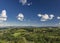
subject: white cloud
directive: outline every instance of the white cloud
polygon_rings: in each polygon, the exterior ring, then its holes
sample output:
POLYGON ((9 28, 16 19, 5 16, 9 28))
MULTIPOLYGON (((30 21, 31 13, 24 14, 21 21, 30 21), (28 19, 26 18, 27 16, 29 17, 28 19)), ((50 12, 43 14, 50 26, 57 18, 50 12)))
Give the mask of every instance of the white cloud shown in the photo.
POLYGON ((23 21, 24 19, 24 15, 21 13, 19 13, 17 17, 19 19, 17 20, 23 21))
POLYGON ((23 6, 24 5, 27 3, 27 0, 19 0, 20 4, 21 2, 23 6))
POLYGON ((41 17, 46 20, 50 18, 49 17, 48 14, 46 14, 41 17))
POLYGON ((30 3, 26 4, 29 6, 32 4, 30 3))
POLYGON ((22 5, 26 5, 30 6, 32 3, 33 2, 28 3, 27 0, 19 0, 19 3, 22 3, 22 5))
POLYGON ((53 19, 54 15, 53 14, 49 15, 47 14, 41 15, 43 14, 38 14, 38 17, 41 17, 41 21, 45 21, 53 19))
POLYGON ((26 4, 29 6, 32 5, 32 2, 26 4))
POLYGON ((0 15, 0 21, 6 21, 7 19, 6 10, 2 10, 2 13, 0 15))
POLYGON ((58 19, 60 19, 59 15, 57 18, 58 19))
POLYGON ((45 19, 41 18, 40 22, 41 21, 48 21, 45 19))
POLYGON ((41 17, 43 15, 39 14, 38 13, 38 17, 41 17))
POLYGON ((46 15, 42 15, 41 21, 45 21, 49 19, 49 18, 48 14, 44 14, 46 15))
POLYGON ((52 13, 50 16, 50 19, 53 19, 54 17, 54 15, 52 13))

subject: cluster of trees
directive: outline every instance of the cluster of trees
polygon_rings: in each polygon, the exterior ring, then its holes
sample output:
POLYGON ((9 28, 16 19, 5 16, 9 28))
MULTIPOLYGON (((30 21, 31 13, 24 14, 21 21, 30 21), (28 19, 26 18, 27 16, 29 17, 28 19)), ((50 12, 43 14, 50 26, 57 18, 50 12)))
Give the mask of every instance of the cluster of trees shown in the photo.
POLYGON ((60 28, 15 28, 11 29, 8 29, 0 30, 0 43, 60 43, 60 28))

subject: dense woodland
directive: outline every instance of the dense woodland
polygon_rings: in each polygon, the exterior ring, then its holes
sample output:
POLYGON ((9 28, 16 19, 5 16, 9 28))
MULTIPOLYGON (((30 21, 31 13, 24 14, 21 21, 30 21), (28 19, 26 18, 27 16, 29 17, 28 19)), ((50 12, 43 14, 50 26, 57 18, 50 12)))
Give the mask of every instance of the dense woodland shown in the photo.
POLYGON ((60 28, 56 27, 48 27, 50 28, 46 27, 42 27, 44 28, 9 28, 1 29, 0 32, 0 43, 60 43, 60 28))

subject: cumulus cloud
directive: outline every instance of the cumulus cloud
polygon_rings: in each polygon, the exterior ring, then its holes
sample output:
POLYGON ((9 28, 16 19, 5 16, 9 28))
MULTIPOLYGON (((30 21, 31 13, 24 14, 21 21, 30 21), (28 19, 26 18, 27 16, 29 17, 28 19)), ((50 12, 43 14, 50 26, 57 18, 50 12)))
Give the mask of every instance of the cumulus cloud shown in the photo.
POLYGON ((19 3, 22 3, 22 5, 26 5, 30 6, 32 3, 31 2, 29 3, 28 4, 27 0, 19 0, 19 3))
POLYGON ((45 21, 49 19, 49 17, 47 14, 41 16, 41 18, 42 16, 41 21, 45 21))
POLYGON ((6 21, 7 19, 6 10, 2 10, 2 13, 0 15, 0 21, 6 21))
POLYGON ((58 16, 57 19, 60 19, 60 16, 58 16))
POLYGON ((24 15, 21 13, 19 13, 17 17, 19 19, 17 20, 23 21, 24 19, 24 15))
POLYGON ((41 21, 45 21, 53 19, 54 15, 53 14, 49 15, 47 14, 41 15, 43 14, 38 14, 38 17, 41 17, 41 21))

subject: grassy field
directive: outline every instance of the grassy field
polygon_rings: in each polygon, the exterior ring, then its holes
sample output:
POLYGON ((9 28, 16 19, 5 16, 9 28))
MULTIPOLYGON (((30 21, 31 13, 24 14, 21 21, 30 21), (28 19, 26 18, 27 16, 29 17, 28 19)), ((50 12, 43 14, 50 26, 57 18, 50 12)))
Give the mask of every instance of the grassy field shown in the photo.
POLYGON ((53 27, 51 28, 45 27, 41 28, 9 28, 1 29, 0 32, 0 43, 60 43, 60 28, 56 27, 55 28, 53 27))

